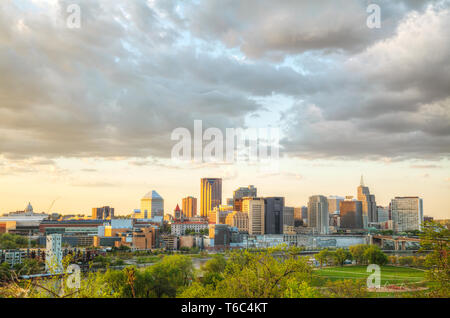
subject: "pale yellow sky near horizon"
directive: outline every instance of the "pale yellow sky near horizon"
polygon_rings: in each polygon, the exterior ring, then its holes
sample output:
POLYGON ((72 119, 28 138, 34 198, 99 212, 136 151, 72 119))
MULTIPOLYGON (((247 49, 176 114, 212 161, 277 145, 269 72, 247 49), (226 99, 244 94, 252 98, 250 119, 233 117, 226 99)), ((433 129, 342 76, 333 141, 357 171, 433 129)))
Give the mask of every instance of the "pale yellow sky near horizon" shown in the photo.
POLYGON ((387 161, 358 161, 281 159, 279 173, 260 172, 260 167, 241 165, 213 166, 209 165, 176 167, 171 165, 170 161, 148 164, 144 161, 117 158, 113 160, 97 159, 58 159, 51 163, 39 160, 16 163, 4 163, 0 169, 0 214, 23 209, 30 200, 36 212, 47 211, 53 200, 57 199, 51 211, 66 214, 90 214, 92 207, 107 205, 114 207, 117 215, 125 215, 140 207, 140 198, 149 191, 155 190, 165 199, 165 213, 171 213, 183 197, 191 195, 199 198, 200 177, 223 177, 223 202, 232 195, 233 190, 241 186, 256 185, 259 196, 285 196, 287 206, 297 206, 306 205, 309 196, 317 194, 328 195, 356 195, 356 189, 363 173, 365 183, 376 197, 377 204, 385 206, 396 196, 421 196, 424 200, 424 214, 438 218, 450 218, 450 180, 448 160, 428 162, 408 161, 391 162, 387 161))

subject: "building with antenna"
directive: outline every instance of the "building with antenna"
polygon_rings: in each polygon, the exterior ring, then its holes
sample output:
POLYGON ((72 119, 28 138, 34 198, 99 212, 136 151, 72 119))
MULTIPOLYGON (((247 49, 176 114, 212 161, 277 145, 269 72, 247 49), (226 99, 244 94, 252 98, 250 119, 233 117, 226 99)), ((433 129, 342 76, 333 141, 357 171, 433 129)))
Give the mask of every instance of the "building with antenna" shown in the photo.
POLYGON ((362 201, 363 224, 363 228, 368 228, 368 223, 378 223, 377 207, 375 199, 375 196, 370 193, 369 188, 365 186, 363 176, 361 176, 360 184, 357 189, 357 200, 362 201))

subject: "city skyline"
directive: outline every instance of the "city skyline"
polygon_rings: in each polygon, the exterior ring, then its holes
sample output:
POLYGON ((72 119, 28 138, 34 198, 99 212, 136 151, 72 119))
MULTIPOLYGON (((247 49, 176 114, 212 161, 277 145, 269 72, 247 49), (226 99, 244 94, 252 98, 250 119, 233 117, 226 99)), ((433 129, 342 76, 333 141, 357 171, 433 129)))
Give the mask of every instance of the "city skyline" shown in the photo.
MULTIPOLYGON (((284 206, 300 207, 304 206, 308 207, 308 202, 311 197, 319 195, 334 200, 336 195, 343 199, 347 196, 357 199, 358 189, 361 187, 362 175, 360 184, 356 187, 354 193, 335 194, 311 193, 307 198, 306 203, 294 204, 289 204, 289 202, 293 202, 293 200, 289 200, 286 196, 278 196, 284 198, 285 202, 284 206)), ((174 207, 168 206, 164 206, 164 214, 172 214, 176 205, 183 206, 183 199, 188 198, 193 198, 200 202, 201 195, 199 190, 198 196, 191 194, 186 195, 186 197, 180 197, 180 203, 177 202, 174 207)), ((35 212, 57 213, 66 214, 83 214, 90 217, 92 208, 92 206, 87 212, 83 211, 72 211, 66 212, 53 209, 49 211, 40 210, 39 208, 35 209, 35 212)), ((222 193, 222 204, 226 204, 227 198, 232 198, 234 191, 241 189, 242 187, 246 188, 248 186, 238 185, 230 192, 231 194, 222 193)), ((417 196, 423 198, 419 195, 395 195, 390 198, 386 204, 376 201, 376 206, 388 207, 392 199, 399 197, 413 197, 417 196)), ((118 216, 133 215, 138 207, 131 207, 126 211, 117 211, 116 215, 118 216)), ((4 213, 12 212, 21 210, 21 208, 17 208, 9 211, 0 211, 0 215, 4 213)), ((269 193, 266 195, 258 195, 258 198, 262 198, 275 197, 269 193)), ((424 207, 424 215, 439 218, 427 213, 424 207)), ((258 191, 264 193, 259 187, 252 184, 258 191)), ((201 178, 201 180, 214 179, 216 180, 221 178, 201 178)), ((200 216, 200 211, 198 208, 197 212, 197 216, 200 216)), ((24 209, 25 211, 30 204, 31 200, 24 209)), ((139 199, 139 206, 142 204, 141 199, 139 199)), ((221 181, 221 187, 224 185, 223 181, 221 181)), ((162 195, 162 199, 166 201, 165 197, 162 195)), ((111 203, 111 207, 117 210, 111 203)), ((153 189, 151 192, 156 193, 153 189)), ((366 183, 364 187, 368 187, 366 183)), ((157 194, 160 199, 161 197, 157 194)), ((55 202, 59 199, 58 197, 55 202)))

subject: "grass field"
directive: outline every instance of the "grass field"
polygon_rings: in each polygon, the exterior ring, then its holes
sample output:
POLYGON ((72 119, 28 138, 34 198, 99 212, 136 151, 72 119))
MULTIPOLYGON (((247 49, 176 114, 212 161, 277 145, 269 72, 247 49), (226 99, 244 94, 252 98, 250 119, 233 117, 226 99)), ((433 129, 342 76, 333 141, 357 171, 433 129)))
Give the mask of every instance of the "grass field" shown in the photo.
MULTIPOLYGON (((323 286, 328 280, 336 281, 334 280, 353 279, 362 279, 366 280, 373 272, 367 272, 367 266, 345 266, 343 267, 325 267, 314 271, 313 285, 318 286, 323 286)), ((423 281, 425 272, 419 269, 393 266, 383 266, 381 269, 381 285, 394 285, 417 283, 423 281)))

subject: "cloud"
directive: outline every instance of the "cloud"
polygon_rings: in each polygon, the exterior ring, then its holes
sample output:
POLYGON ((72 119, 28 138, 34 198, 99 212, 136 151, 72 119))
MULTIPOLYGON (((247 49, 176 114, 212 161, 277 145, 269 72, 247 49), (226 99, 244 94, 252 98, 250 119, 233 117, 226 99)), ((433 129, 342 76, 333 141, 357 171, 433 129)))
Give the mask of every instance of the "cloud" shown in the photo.
POLYGON ((365 21, 368 14, 362 1, 312 1, 160 1, 76 1, 81 7, 81 29, 69 29, 64 26, 67 4, 75 1, 28 1, 0 2, 0 154, 14 161, 37 157, 49 160, 64 157, 128 158, 137 165, 154 164, 167 165, 158 161, 169 158, 173 144, 169 136, 177 126, 192 129, 194 120, 201 119, 205 128, 245 127, 249 120, 264 126, 264 112, 279 112, 277 103, 266 104, 261 101, 279 95, 294 102, 292 108, 283 111, 280 124, 285 128, 283 151, 291 155, 305 157, 425 158, 448 157, 450 146, 450 58, 448 1, 379 1, 382 11, 382 29, 368 30, 365 21))
POLYGON ((325 73, 328 78, 311 75, 311 81, 322 80, 328 84, 324 91, 306 96, 286 112, 286 119, 291 125, 286 131, 287 136, 283 142, 286 151, 296 155, 306 157, 377 158, 386 157, 407 159, 412 158, 431 158, 447 157, 450 153, 450 45, 446 39, 450 37, 450 10, 430 6, 426 11, 420 14, 416 12, 410 14, 402 21, 394 35, 367 48, 364 52, 354 55, 340 63, 336 64, 325 73))
POLYGON ((267 57, 277 59, 283 59, 286 55, 299 54, 313 50, 328 52, 338 51, 359 52, 375 42, 392 34, 399 20, 410 10, 423 10, 427 3, 438 1, 376 1, 381 8, 382 28, 375 30, 367 28, 367 9, 368 3, 356 0, 324 0, 320 1, 292 0, 273 1, 269 0, 247 1, 243 2, 238 0, 209 0, 205 1, 188 2, 185 11, 186 19, 185 23, 194 34, 209 41, 220 41, 230 48, 239 47, 244 54, 251 58, 267 57))

